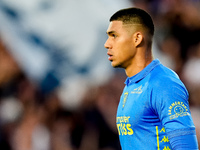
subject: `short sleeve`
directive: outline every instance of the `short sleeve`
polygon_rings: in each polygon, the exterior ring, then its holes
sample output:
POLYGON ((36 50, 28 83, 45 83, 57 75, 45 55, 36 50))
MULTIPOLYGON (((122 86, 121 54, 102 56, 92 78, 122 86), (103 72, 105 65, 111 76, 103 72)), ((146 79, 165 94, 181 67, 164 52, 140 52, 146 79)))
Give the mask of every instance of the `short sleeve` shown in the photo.
POLYGON ((166 132, 170 132, 176 130, 192 128, 194 128, 194 126, 189 107, 188 97, 189 97, 187 90, 182 82, 177 79, 173 80, 167 78, 163 80, 163 82, 156 82, 152 88, 152 106, 166 130, 166 132))

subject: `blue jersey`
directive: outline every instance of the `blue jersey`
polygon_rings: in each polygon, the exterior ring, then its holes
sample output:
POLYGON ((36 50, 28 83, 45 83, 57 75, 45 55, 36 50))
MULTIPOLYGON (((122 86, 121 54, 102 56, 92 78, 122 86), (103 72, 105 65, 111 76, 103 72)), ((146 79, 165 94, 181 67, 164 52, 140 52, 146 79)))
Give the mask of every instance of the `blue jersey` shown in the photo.
MULTIPOLYGON (((184 85, 179 78, 176 73, 166 67, 162 65, 158 59, 156 59, 150 63, 147 67, 133 77, 128 77, 125 83, 126 85, 121 96, 120 102, 119 102, 116 120, 122 150, 173 150, 173 144, 175 142, 174 147, 179 148, 181 144, 177 145, 176 144, 177 139, 182 136, 183 138, 189 135, 194 139, 192 142, 192 147, 197 150, 197 145, 195 128, 192 120, 189 108, 188 99, 188 93, 184 85), (176 138, 174 142, 172 138, 176 138)), ((183 141, 181 138, 179 141, 183 141)))

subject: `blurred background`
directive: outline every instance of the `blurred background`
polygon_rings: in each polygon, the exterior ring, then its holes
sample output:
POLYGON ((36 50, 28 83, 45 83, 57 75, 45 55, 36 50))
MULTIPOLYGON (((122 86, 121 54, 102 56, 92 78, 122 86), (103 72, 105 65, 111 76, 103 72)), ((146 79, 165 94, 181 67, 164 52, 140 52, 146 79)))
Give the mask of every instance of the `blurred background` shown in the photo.
POLYGON ((154 58, 158 58, 163 64, 177 72, 189 91, 190 97, 189 101, 192 115, 196 128, 198 139, 200 141, 200 4, 199 0, 83 0, 17 0, 0 0, 0 150, 120 150, 119 140, 115 123, 115 116, 120 96, 123 89, 126 77, 124 70, 112 68, 107 58, 106 50, 104 44, 107 38, 106 31, 109 24, 109 19, 112 14, 120 9, 135 6, 143 9, 150 13, 155 23, 156 28, 153 47, 154 58))

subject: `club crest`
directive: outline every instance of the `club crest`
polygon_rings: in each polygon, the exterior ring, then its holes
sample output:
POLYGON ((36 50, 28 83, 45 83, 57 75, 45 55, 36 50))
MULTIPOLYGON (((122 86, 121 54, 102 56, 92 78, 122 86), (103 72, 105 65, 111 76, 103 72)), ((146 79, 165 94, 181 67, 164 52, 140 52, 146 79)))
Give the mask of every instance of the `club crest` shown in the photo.
POLYGON ((122 108, 124 108, 127 100, 128 94, 128 92, 125 92, 124 95, 123 101, 122 108))

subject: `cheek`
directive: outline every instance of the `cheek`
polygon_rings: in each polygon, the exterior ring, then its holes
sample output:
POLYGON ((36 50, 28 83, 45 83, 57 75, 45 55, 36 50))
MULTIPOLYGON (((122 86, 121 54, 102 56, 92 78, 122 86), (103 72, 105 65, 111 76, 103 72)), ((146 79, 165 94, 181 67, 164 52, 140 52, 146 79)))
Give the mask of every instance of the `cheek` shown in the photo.
POLYGON ((119 56, 117 57, 123 57, 125 55, 130 55, 131 52, 133 48, 134 48, 133 43, 130 37, 123 36, 121 37, 116 41, 114 43, 115 46, 114 47, 115 50, 117 55, 119 56))
POLYGON ((135 52, 134 47, 129 44, 127 45, 129 46, 125 46, 123 50, 121 55, 123 56, 122 59, 123 62, 131 61, 134 57, 135 56, 135 52))
POLYGON ((131 57, 132 59, 132 52, 127 50, 123 50, 125 51, 121 54, 121 57, 120 57, 122 61, 125 61, 130 59, 131 57))
POLYGON ((131 55, 131 53, 132 53, 134 48, 131 42, 132 41, 124 41, 124 42, 120 44, 119 51, 120 54, 122 55, 122 54, 126 56, 131 55))

